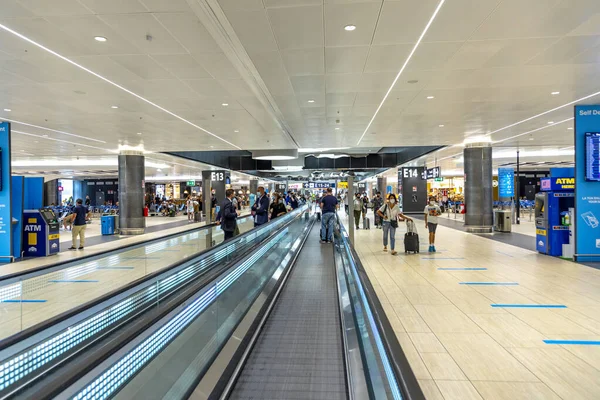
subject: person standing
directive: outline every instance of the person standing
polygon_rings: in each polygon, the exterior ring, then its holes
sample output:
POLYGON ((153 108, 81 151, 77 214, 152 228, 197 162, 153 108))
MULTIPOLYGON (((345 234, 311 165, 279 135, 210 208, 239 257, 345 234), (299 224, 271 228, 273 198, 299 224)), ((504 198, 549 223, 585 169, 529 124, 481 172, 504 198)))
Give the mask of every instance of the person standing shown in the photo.
POLYGON ((328 188, 325 196, 321 200, 320 206, 322 211, 321 226, 321 243, 333 243, 333 235, 335 215, 336 210, 338 206, 338 201, 333 195, 332 188, 328 188))
POLYGON ((264 187, 260 186, 258 188, 258 197, 256 201, 252 207, 252 213, 254 216, 254 226, 256 227, 264 224, 268 222, 269 199, 265 192, 264 187))
POLYGON ((78 249, 83 251, 85 244, 86 216, 87 211, 83 204, 83 199, 77 199, 75 208, 73 212, 74 216, 73 226, 72 231, 72 245, 68 250, 75 250, 77 249, 76 245, 78 235, 79 236, 80 242, 78 249))
POLYGON ((429 204, 425 207, 424 211, 425 217, 425 226, 429 233, 429 252, 436 252, 435 245, 435 235, 438 223, 438 217, 442 214, 441 209, 436 203, 434 195, 429 198, 429 204))
POLYGON ((272 220, 287 213, 287 209, 285 203, 284 198, 282 197, 277 193, 275 193, 273 202, 271 203, 270 208, 271 214, 270 219, 272 220))
POLYGON ((188 223, 189 222, 194 222, 194 203, 191 196, 188 196, 186 204, 187 210, 188 223))
POLYGON ((85 204, 86 208, 90 206, 91 205, 91 201, 88 194, 87 196, 86 194, 85 204))
POLYGON ((234 237, 234 233, 237 227, 237 218, 240 213, 236 208, 233 202, 234 193, 234 189, 227 189, 225 194, 226 198, 223 202, 220 210, 217 219, 220 223, 222 229, 224 233, 224 240, 226 241, 234 237))
POLYGON ((360 229, 359 227, 360 219, 362 212, 362 208, 363 204, 360 197, 360 193, 356 193, 354 200, 353 207, 354 207, 353 211, 356 229, 360 229))
POLYGON ((381 228, 382 226, 382 220, 380 216, 377 212, 383 205, 383 199, 380 192, 377 192, 375 197, 372 199, 372 203, 375 216, 374 221, 375 227, 377 228, 381 228))
POLYGON ((379 217, 383 219, 382 225, 383 233, 383 243, 384 247, 383 251, 387 253, 388 239, 388 235, 392 255, 398 254, 395 250, 395 233, 398 226, 398 221, 411 220, 410 218, 401 213, 397 203, 396 195, 390 194, 386 203, 377 210, 379 217))

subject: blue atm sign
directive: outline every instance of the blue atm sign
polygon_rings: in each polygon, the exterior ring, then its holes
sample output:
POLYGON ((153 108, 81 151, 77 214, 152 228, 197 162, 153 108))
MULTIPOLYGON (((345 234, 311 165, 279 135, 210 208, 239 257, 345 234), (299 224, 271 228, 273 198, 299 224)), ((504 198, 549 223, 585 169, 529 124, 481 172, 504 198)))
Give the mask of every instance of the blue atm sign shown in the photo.
POLYGON ((541 179, 540 186, 541 191, 573 191, 575 188, 575 178, 572 177, 568 178, 545 178, 541 179))

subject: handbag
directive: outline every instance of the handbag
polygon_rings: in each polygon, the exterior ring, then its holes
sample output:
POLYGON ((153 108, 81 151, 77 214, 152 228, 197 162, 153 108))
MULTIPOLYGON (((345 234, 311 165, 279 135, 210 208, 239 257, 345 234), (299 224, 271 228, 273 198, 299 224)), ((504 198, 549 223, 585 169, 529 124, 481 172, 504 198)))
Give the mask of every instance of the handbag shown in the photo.
MULTIPOLYGON (((391 227, 396 228, 398 228, 398 223, 397 219, 392 220, 390 214, 390 223, 391 227)), ((386 206, 384 214, 386 213, 388 209, 388 205, 386 203, 385 208, 386 206)))

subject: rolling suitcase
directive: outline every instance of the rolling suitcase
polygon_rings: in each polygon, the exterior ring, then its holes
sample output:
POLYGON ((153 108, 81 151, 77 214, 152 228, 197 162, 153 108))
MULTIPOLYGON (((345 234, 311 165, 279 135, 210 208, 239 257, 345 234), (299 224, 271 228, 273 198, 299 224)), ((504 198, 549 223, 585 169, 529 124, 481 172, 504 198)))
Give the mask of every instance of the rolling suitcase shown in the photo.
POLYGON ((363 229, 370 229, 370 219, 366 217, 363 217, 363 229))
POLYGON ((317 211, 316 214, 317 221, 320 221, 321 219, 321 212, 319 211, 317 211))
POLYGON ((419 253, 419 246, 420 248, 419 237, 415 225, 413 221, 407 221, 407 232, 405 235, 404 239, 405 253, 419 253))

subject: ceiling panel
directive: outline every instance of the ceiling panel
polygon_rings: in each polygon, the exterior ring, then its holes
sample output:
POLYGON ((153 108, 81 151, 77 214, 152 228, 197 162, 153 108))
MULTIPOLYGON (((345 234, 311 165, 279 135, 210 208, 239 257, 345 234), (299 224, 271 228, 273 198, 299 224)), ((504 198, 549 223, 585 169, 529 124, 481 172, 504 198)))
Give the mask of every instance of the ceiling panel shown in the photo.
POLYGON ((280 49, 295 49, 302 48, 323 47, 324 42, 323 33, 323 8, 320 6, 307 6, 303 7, 296 7, 274 8, 268 9, 269 19, 278 45, 280 49))
POLYGON ((285 50, 280 53, 287 72, 290 76, 313 75, 322 75, 325 71, 325 58, 323 48, 314 48, 312 49, 295 49, 285 50))
POLYGON ((370 2, 364 3, 349 3, 347 2, 343 4, 334 3, 325 5, 325 26, 326 46, 357 46, 370 45, 372 40, 375 28, 381 7, 381 4, 370 2), (356 30, 350 32, 343 30, 346 25, 352 25, 356 26, 356 30))

